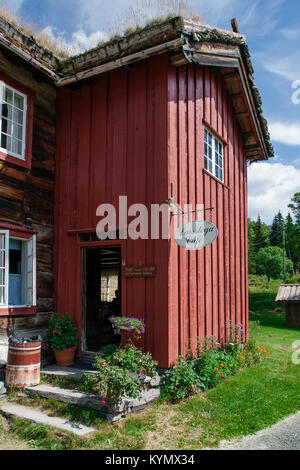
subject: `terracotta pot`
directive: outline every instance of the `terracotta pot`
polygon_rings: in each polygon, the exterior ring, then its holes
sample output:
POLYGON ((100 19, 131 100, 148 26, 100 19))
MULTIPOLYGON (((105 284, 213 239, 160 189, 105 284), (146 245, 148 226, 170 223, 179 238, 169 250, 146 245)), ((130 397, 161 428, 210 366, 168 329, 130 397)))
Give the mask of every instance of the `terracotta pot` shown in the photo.
POLYGON ((69 366, 73 365, 74 361, 75 354, 77 347, 75 346, 73 347, 68 349, 62 350, 54 350, 57 365, 62 366, 69 366))

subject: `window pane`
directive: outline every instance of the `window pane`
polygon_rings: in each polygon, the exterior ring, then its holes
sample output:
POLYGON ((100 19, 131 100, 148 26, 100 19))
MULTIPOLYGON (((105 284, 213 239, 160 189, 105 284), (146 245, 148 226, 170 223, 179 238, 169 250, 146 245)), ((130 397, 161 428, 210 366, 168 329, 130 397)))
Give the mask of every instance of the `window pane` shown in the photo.
POLYGON ((14 137, 20 140, 22 140, 23 132, 23 127, 20 125, 16 124, 14 127, 14 131, 13 136, 14 137))
POLYGON ((11 90, 5 89, 4 96, 4 101, 7 103, 12 104, 13 102, 13 92, 11 90))
POLYGON ((11 151, 11 137, 9 137, 6 135, 2 133, 1 138, 1 146, 2 148, 8 150, 6 151, 11 151))
POLYGON ((20 109, 21 110, 25 109, 24 108, 24 99, 20 94, 19 96, 16 92, 14 95, 14 106, 20 109))
POLYGON ((2 131, 3 133, 11 135, 12 131, 12 121, 8 121, 7 119, 3 118, 2 121, 2 131))
POLYGON ((13 118, 14 122, 19 124, 23 124, 23 112, 19 110, 16 108, 14 108, 13 118))
POLYGON ((12 139, 12 152, 19 155, 22 155, 22 141, 16 139, 12 139))
POLYGON ((8 118, 8 119, 12 120, 13 114, 13 108, 12 106, 7 104, 3 104, 2 107, 2 117, 8 118))

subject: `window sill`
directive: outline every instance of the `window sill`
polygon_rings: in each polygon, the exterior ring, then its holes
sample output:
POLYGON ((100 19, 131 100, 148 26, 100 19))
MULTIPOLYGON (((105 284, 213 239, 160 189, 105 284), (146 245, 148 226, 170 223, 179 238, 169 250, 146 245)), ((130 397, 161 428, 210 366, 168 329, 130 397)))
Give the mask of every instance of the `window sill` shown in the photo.
POLYGON ((15 306, 8 306, 10 307, 3 306, 5 307, 0 307, 0 317, 7 316, 20 316, 35 315, 37 312, 37 307, 35 306, 28 306, 30 307, 24 306, 19 306, 21 307, 15 306))
POLYGON ((217 178, 207 170, 204 167, 203 169, 203 173, 207 175, 213 179, 218 183, 222 185, 225 188, 229 190, 230 190, 229 186, 228 186, 223 182, 217 178))
POLYGON ((26 169, 30 169, 31 167, 31 158, 29 158, 26 156, 25 160, 11 155, 5 153, 1 151, 0 152, 0 160, 3 160, 7 162, 26 169))

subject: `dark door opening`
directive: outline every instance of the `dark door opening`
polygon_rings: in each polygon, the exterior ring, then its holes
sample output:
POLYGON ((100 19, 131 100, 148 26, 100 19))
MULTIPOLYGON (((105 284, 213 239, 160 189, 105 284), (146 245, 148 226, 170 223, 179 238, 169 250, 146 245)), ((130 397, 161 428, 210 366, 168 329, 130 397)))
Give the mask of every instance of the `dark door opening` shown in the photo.
POLYGON ((90 248, 86 249, 85 258, 85 340, 85 350, 92 352, 99 352, 106 346, 120 343, 120 337, 114 335, 111 323, 109 319, 112 315, 121 316, 121 247, 102 247, 100 248, 90 248))

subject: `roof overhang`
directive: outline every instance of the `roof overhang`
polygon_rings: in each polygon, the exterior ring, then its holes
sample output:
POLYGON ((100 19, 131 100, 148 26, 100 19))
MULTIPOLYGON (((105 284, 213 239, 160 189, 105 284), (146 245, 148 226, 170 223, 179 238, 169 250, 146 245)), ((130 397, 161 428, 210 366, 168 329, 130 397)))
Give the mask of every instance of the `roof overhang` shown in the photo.
POLYGON ((159 24, 152 25, 122 38, 118 38, 77 56, 62 60, 56 57, 48 51, 38 45, 33 38, 29 38, 5 21, 0 19, 0 44, 52 79, 57 87, 66 86, 115 69, 125 67, 159 54, 169 51, 171 63, 176 67, 191 63, 207 66, 220 67, 236 115, 243 135, 246 154, 249 161, 265 160, 275 155, 271 144, 266 121, 263 116, 261 99, 253 79, 253 71, 250 56, 245 37, 241 34, 193 22, 180 17, 176 17, 159 24))

